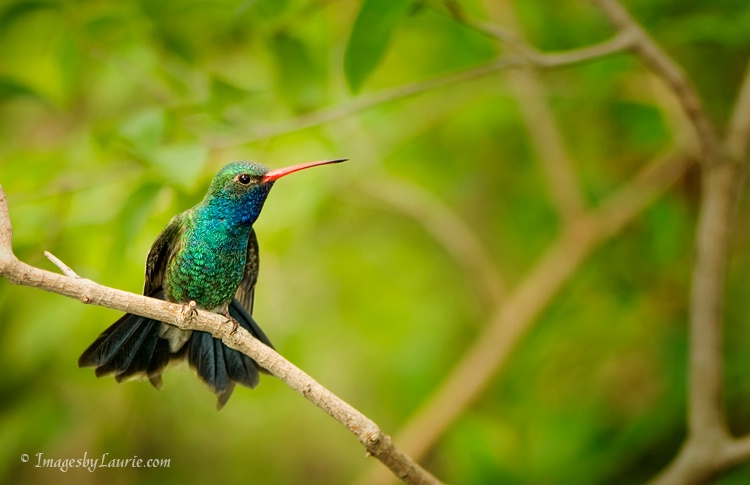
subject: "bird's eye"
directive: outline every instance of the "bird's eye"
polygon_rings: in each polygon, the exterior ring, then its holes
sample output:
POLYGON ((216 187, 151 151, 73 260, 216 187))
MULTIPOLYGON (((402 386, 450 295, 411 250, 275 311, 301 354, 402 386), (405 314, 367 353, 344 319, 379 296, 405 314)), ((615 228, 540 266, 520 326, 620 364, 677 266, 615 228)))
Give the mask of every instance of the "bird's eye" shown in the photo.
POLYGON ((248 174, 244 173, 237 176, 236 179, 240 184, 246 185, 250 183, 251 181, 251 176, 248 174))

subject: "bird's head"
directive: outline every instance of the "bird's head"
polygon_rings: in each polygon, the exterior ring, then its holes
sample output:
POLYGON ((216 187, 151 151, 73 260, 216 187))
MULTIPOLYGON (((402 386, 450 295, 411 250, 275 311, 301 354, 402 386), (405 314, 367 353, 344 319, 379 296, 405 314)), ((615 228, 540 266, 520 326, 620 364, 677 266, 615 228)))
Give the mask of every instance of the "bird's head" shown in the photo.
POLYGON ((212 206, 221 213, 231 214, 238 217, 240 221, 252 224, 258 217, 268 194, 275 181, 284 176, 304 169, 316 166, 342 162, 347 159, 334 159, 305 163, 279 169, 272 170, 256 162, 240 161, 231 163, 222 168, 215 176, 204 199, 204 203, 212 206))

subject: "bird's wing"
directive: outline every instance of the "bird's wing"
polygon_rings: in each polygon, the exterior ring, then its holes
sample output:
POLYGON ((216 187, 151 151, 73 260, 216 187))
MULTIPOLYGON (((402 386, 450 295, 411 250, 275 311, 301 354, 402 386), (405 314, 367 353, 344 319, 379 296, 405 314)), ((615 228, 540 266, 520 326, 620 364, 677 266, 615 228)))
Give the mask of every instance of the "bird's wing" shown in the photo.
POLYGON ((249 236, 246 260, 243 279, 236 292, 235 297, 244 308, 251 314, 253 309, 254 294, 255 286, 257 281, 259 269, 259 251, 256 233, 252 229, 249 236))
POLYGON ((184 212, 173 217, 153 244, 149 252, 146 263, 146 270, 144 288, 144 295, 149 295, 153 292, 162 287, 163 282, 168 263, 171 257, 178 249, 180 242, 180 237, 184 230, 184 212))

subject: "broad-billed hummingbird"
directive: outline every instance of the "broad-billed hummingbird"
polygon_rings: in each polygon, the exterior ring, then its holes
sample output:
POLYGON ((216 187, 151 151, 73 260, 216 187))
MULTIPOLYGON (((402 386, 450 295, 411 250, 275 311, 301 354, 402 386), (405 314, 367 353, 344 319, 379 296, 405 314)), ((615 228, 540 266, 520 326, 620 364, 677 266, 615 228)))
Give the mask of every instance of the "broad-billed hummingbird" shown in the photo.
MULTIPOLYGON (((251 316, 259 265, 258 243, 253 226, 275 181, 284 176, 310 167, 346 161, 339 159, 313 162, 272 170, 257 163, 240 161, 225 166, 214 177, 204 199, 194 207, 173 217, 151 247, 146 263, 144 295, 182 304, 194 303, 199 308, 219 313, 231 318, 265 344, 272 347, 270 341, 251 316)), ((96 376, 113 375, 117 382, 130 378, 147 377, 156 388, 162 388, 161 375, 171 360, 187 358, 189 364, 218 397, 217 408, 221 408, 229 399, 236 383, 252 388, 259 383, 259 371, 265 372, 256 362, 238 351, 230 348, 207 332, 184 330, 163 322, 132 314, 126 314, 107 329, 83 352, 78 362, 79 367, 95 367, 96 376)))

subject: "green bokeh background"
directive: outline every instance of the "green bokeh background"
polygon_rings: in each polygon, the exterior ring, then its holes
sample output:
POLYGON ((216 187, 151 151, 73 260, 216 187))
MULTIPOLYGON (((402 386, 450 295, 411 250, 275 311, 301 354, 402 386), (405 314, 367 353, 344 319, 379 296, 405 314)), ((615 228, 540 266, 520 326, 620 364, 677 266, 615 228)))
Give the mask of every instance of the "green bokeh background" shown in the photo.
MULTIPOLYGON (((216 169, 235 159, 252 159, 274 167, 324 158, 349 157, 350 162, 289 177, 276 185, 256 226, 263 256, 254 314, 280 352, 388 431, 394 434, 439 384, 489 320, 491 309, 462 265, 421 224, 377 195, 408 183, 428 193, 466 222, 484 243, 510 287, 518 283, 562 227, 532 148, 516 97, 501 73, 435 90, 303 130, 263 135, 323 108, 348 106, 363 95, 487 63, 503 51, 495 42, 425 4, 365 1, 377 29, 351 34, 363 3, 319 0, 7 1, 0 1, 0 179, 9 199, 16 255, 31 264, 54 270, 42 255, 48 249, 83 276, 109 286, 139 292, 147 249, 171 216, 199 201, 216 169)), ((684 437, 687 300, 697 204, 697 173, 690 173, 614 238, 595 251, 551 302, 490 387, 443 436, 423 463, 445 482, 473 484, 627 484, 645 481, 669 462, 684 437)), ((142 381, 118 385, 75 366, 80 352, 121 313, 0 281, 0 483, 48 484, 349 483, 367 469, 364 451, 352 435, 275 378, 264 378, 257 390, 238 389, 225 409, 216 413, 213 395, 184 367, 168 372, 161 393, 142 381), (171 458, 167 469, 68 470, 33 468, 37 452, 53 458, 110 457, 171 458)), ((594 206, 676 139, 673 98, 632 56, 619 55, 583 65, 541 73, 545 95, 560 127, 588 203, 594 206)), ((632 0, 626 6, 692 77, 714 122, 724 127, 750 51, 750 7, 745 0, 632 0)), ((741 199, 733 235, 726 313, 727 414, 734 433, 750 432, 750 331, 747 308, 750 268, 747 200, 741 199)), ((607 39, 612 28, 590 3, 532 1, 514 6, 531 43, 543 50, 569 49, 607 39)), ((717 481, 722 484, 749 483, 750 466, 743 466, 717 481)), ((483 20, 486 6, 476 0, 460 1, 467 14, 483 20)))

